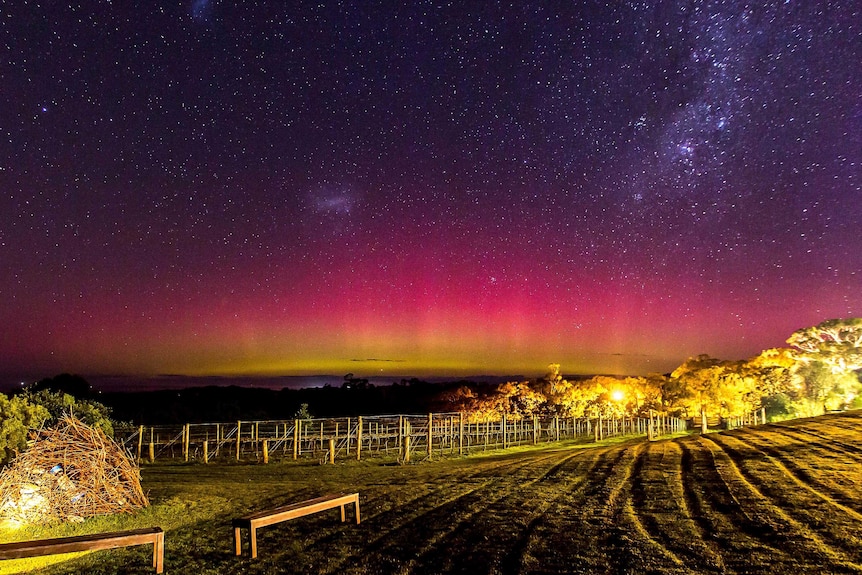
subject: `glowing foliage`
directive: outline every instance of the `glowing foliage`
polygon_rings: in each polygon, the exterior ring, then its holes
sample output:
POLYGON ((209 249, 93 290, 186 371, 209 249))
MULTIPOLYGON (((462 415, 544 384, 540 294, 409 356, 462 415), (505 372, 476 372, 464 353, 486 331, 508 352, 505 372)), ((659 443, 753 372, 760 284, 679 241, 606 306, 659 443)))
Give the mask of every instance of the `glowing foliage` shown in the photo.
POLYGON ((29 432, 41 427, 50 416, 48 410, 41 406, 32 404, 22 397, 18 396, 10 398, 0 393, 0 463, 5 463, 11 460, 18 453, 26 449, 29 432))
POLYGON ((31 403, 45 408, 49 414, 49 423, 53 424, 60 421, 64 417, 70 414, 88 426, 99 428, 107 437, 113 437, 113 423, 110 417, 110 408, 98 402, 84 399, 78 399, 70 394, 59 391, 53 391, 49 389, 44 389, 36 392, 28 390, 21 396, 31 403))
POLYGON ((830 321, 795 332, 788 341, 794 348, 769 349, 746 361, 726 361, 703 355, 689 359, 667 376, 652 374, 646 377, 597 376, 572 382, 562 377, 559 364, 550 364, 545 376, 535 381, 509 382, 480 392, 464 386, 447 398, 453 408, 467 412, 472 419, 482 421, 498 419, 503 415, 512 418, 539 416, 585 417, 615 417, 641 415, 654 411, 695 419, 705 428, 708 420, 719 421, 742 416, 765 407, 772 418, 816 415, 828 410, 837 410, 855 406, 859 402, 860 384, 857 371, 862 369, 862 319, 830 321))
POLYGON ((862 318, 828 320, 815 326, 798 330, 788 338, 787 343, 794 348, 798 360, 805 363, 817 361, 827 365, 832 369, 833 373, 843 373, 862 369, 862 318))

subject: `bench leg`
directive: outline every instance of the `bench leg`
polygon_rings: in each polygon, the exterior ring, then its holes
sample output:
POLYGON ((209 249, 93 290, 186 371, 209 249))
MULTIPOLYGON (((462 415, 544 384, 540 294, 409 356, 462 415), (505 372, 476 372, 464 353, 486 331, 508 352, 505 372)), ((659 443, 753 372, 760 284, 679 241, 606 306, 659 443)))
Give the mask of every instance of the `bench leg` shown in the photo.
POLYGON ((355 500, 355 510, 356 524, 360 524, 360 511, 359 500, 358 495, 355 500))
POLYGON ((164 567, 164 540, 165 536, 163 532, 162 533, 158 533, 154 542, 154 552, 153 565, 157 574, 163 573, 164 567))
POLYGON ((345 522, 346 520, 346 514, 345 507, 346 509, 346 504, 340 506, 341 522, 345 522))
POLYGON ((239 527, 234 527, 235 543, 235 552, 237 556, 241 555, 241 531, 239 527))
POLYGON ((252 559, 257 557, 256 530, 256 528, 252 525, 249 530, 250 541, 251 555, 252 559))

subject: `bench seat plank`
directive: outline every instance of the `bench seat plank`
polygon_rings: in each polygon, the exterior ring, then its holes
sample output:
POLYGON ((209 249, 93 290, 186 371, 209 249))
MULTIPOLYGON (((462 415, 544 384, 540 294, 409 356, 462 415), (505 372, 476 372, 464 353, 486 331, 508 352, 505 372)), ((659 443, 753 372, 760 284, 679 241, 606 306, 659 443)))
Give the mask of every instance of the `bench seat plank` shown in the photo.
POLYGON ((347 505, 354 504, 356 523, 360 524, 359 493, 350 494, 332 494, 271 509, 248 514, 232 521, 235 537, 235 547, 236 555, 241 555, 241 528, 249 529, 249 540, 252 559, 257 557, 256 532, 258 528, 338 507, 340 507, 341 519, 343 523, 346 519, 345 509, 347 505))
POLYGON ((0 544, 0 559, 16 559, 58 554, 101 550, 152 543, 154 547, 154 557, 153 564, 158 574, 163 572, 164 531, 158 527, 153 527, 119 532, 114 532, 36 540, 13 542, 0 544))

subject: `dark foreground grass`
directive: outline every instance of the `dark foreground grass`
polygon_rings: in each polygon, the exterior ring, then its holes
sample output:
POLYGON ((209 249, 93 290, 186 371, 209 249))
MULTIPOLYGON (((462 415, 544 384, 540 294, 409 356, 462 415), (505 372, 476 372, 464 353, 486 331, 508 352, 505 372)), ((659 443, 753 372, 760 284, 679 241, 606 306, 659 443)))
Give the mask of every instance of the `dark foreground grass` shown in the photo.
MULTIPOLYGON (((633 439, 591 446, 564 444, 407 465, 378 460, 321 465, 316 463, 146 465, 141 473, 153 507, 133 516, 101 518, 73 526, 2 534, 3 541, 160 525, 166 530, 165 573, 216 574, 398 574, 729 573, 862 573, 862 506, 857 499, 862 480, 862 418, 855 413, 722 433, 651 442, 633 439), (360 491, 362 524, 339 522, 337 509, 259 530, 259 558, 235 557, 231 519, 247 512, 310 498, 332 491, 360 491)), ((54 565, 38 560, 0 563, 0 572, 125 574, 152 573, 150 545, 53 559, 54 565)))

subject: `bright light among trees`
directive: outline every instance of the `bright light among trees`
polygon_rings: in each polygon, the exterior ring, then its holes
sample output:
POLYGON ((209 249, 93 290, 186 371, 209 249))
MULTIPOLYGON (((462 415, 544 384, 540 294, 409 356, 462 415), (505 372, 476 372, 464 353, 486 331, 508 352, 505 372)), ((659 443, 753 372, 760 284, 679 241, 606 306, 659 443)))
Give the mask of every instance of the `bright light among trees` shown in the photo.
POLYGON ((729 361, 702 355, 690 358, 669 375, 653 374, 643 377, 619 377, 600 375, 572 381, 563 378, 559 364, 550 364, 545 377, 535 381, 511 382, 477 392, 464 388, 446 398, 452 409, 465 411, 476 421, 496 419, 503 414, 514 418, 538 416, 597 417, 643 416, 654 411, 687 419, 697 419, 702 427, 738 418, 762 409, 773 419, 810 416, 832 411, 862 406, 862 384, 859 379, 859 371, 862 367, 862 318, 833 320, 795 332, 788 341, 792 348, 769 349, 749 360, 729 361))

